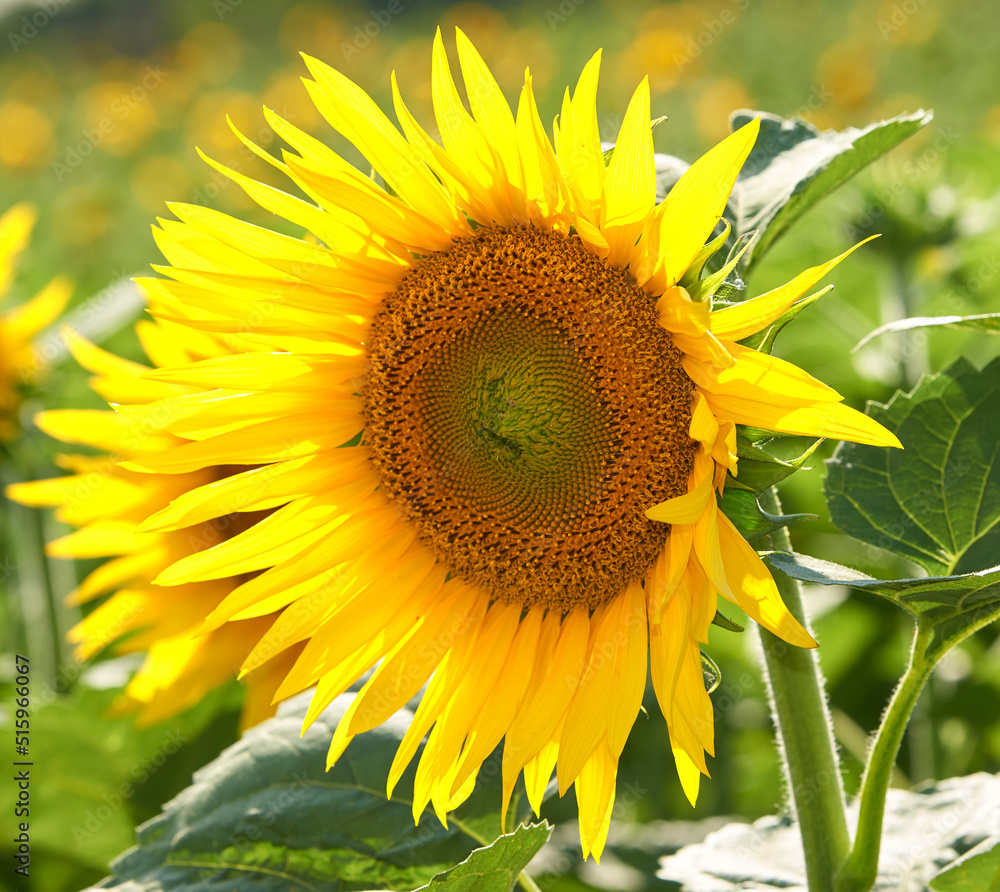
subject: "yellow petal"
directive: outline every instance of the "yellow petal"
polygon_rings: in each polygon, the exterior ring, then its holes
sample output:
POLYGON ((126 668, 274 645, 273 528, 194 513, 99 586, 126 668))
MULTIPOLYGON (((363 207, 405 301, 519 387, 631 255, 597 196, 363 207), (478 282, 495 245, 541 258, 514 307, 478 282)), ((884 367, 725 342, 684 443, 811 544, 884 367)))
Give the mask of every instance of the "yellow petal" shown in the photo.
POLYGON ((859 247, 877 236, 871 236, 828 262, 805 270, 789 282, 771 291, 735 305, 713 312, 710 318, 710 328, 714 335, 721 339, 736 341, 741 340, 761 330, 772 323, 828 272, 859 247))
POLYGON ((632 249, 643 230, 648 216, 654 207, 656 188, 650 113, 650 95, 648 78, 644 78, 632 97, 624 118, 607 171, 605 182, 605 210, 602 231, 611 248, 608 261, 612 266, 623 266, 627 261, 632 249))
POLYGON ((797 406, 786 406, 740 396, 706 392, 706 396, 717 417, 734 422, 784 433, 839 439, 879 446, 903 447, 897 437, 873 419, 841 403, 826 402, 797 406))
POLYGON ((66 277, 58 277, 43 288, 39 293, 29 300, 15 307, 3 317, 2 323, 8 343, 29 340, 57 319, 67 305, 72 292, 72 286, 66 277))
POLYGON ((304 81, 317 107, 327 120, 360 150, 403 201, 448 230, 454 227, 459 214, 443 189, 403 137, 389 121, 373 100, 357 85, 341 73, 314 58, 304 55, 304 60, 316 82, 304 81))
MULTIPOLYGON (((540 645, 539 655, 546 659, 535 667, 535 673, 524 704, 515 717, 507 734, 503 758, 503 776, 506 802, 520 771, 541 753, 546 744, 555 737, 577 688, 577 684, 584 667, 591 624, 589 613, 581 608, 569 613, 557 628, 559 633, 557 642, 540 645)), ((545 628, 549 632, 554 623, 547 621, 545 628)))
POLYGON ((834 390, 792 363, 736 344, 726 344, 727 349, 736 362, 728 369, 719 369, 689 356, 682 358, 683 366, 695 384, 710 395, 723 395, 768 402, 782 406, 799 406, 807 404, 839 402, 844 398, 834 390))
POLYGON ((607 742, 602 742, 595 750, 581 772, 576 784, 582 852, 584 860, 592 854, 598 863, 608 835, 615 794, 617 761, 607 742))
POLYGON ((712 476, 705 476, 696 487, 686 494, 669 499, 650 508, 646 509, 645 514, 648 519, 664 523, 675 524, 693 524, 702 516, 708 503, 712 498, 712 476))
POLYGON ((619 758, 641 707, 642 697, 646 685, 648 651, 645 594, 639 582, 631 582, 622 596, 625 601, 614 657, 615 695, 611 700, 607 720, 607 744, 614 761, 619 758))
POLYGON ((515 637, 496 684, 485 698, 490 707, 481 710, 471 727, 460 757, 455 777, 452 782, 452 794, 456 791, 493 751, 508 730, 514 717, 519 710, 530 679, 541 632, 543 608, 535 606, 520 620, 515 637))
POLYGON ((673 752, 676 767, 683 791, 692 806, 697 805, 701 773, 688 754, 682 749, 674 747, 673 752))
POLYGON ((488 143, 499 155, 506 178, 513 195, 523 191, 523 179, 518 141, 514 118, 510 108, 491 72, 469 39, 460 28, 456 28, 456 39, 459 57, 471 110, 488 143))
POLYGON ((771 575, 753 548, 745 540, 725 514, 719 510, 717 516, 718 546, 724 569, 724 580, 720 580, 714 573, 715 567, 705 566, 706 571, 721 593, 741 607, 748 616, 786 641, 799 647, 815 647, 817 643, 785 606, 771 575))
POLYGON ((754 119, 724 140, 695 162, 681 177, 668 194, 660 209, 660 229, 658 243, 659 261, 665 273, 667 286, 674 284, 682 277, 708 238, 722 214, 738 174, 754 143, 759 129, 759 119, 754 119))
POLYGON ((570 102, 564 104, 559 130, 558 155, 560 164, 567 175, 567 182, 578 196, 599 210, 603 198, 606 173, 597 117, 596 97, 602 51, 598 50, 585 66, 580 76, 570 102))

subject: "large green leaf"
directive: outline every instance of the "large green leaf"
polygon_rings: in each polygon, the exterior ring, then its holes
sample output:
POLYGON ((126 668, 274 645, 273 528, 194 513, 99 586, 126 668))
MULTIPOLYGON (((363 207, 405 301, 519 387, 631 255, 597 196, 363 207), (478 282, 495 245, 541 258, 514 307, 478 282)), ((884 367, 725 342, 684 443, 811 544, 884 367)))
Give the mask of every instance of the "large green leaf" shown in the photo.
POLYGON ((899 437, 904 450, 841 443, 828 465, 825 489, 832 521, 844 532, 863 541, 911 558, 933 575, 963 574, 995 565, 1000 554, 1000 427, 1000 359, 979 372, 963 358, 942 373, 924 378, 910 394, 897 393, 888 405, 871 404, 867 412, 899 437))
POLYGON ((988 850, 965 858, 955 865, 950 867, 932 880, 929 885, 936 892, 997 892, 1000 888, 1000 844, 996 844, 988 850))
POLYGON ((511 834, 502 836, 489 846, 473 851, 465 861, 432 879, 430 883, 422 887, 420 891, 435 892, 510 892, 519 874, 548 839, 551 833, 551 827, 545 823, 529 826, 521 825, 511 834))
POLYGON ((845 585, 881 596, 912 613, 921 624, 933 626, 933 634, 927 642, 925 656, 935 662, 948 649, 979 628, 1000 617, 1000 566, 968 574, 888 580, 875 579, 846 566, 799 554, 772 552, 766 555, 767 562, 787 575, 805 582, 827 585, 845 585))
POLYGON ((760 133, 733 191, 725 214, 733 225, 733 240, 755 229, 759 233, 757 241, 743 257, 739 269, 747 273, 792 222, 823 197, 863 168, 927 124, 933 118, 930 113, 921 110, 872 124, 863 129, 849 128, 843 131, 820 131, 802 119, 786 120, 776 115, 753 111, 740 111, 733 114, 730 125, 734 131, 756 117, 761 117, 760 133))
MULTIPOLYGON (((165 806, 162 814, 138 829, 138 845, 112 863, 112 876, 100 886, 131 892, 186 892, 205 889, 253 888, 265 892, 383 889, 413 890, 467 858, 471 851, 503 834, 500 822, 500 765, 497 753, 485 762, 470 800, 452 814, 446 829, 432 812, 425 812, 415 826, 409 799, 415 767, 405 773, 391 802, 384 795, 387 771, 412 716, 405 709, 378 728, 358 737, 329 772, 325 771, 326 754, 333 730, 354 695, 343 695, 300 738, 304 701, 296 711, 260 724, 195 775, 193 784, 165 806)), ((528 850, 522 839, 508 851, 495 853, 497 869, 514 864, 528 850)), ((516 802, 507 821, 516 825, 519 808, 516 802)))

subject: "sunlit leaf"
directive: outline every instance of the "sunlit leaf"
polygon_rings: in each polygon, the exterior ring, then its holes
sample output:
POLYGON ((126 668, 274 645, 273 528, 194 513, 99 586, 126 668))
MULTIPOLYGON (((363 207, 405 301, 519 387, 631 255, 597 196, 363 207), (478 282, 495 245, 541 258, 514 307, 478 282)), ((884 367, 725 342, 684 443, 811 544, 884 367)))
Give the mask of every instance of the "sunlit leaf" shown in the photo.
POLYGON ((705 688, 708 693, 714 692, 719 685, 722 677, 721 671, 713 659, 702 652, 700 653, 705 688))
POLYGON ((745 273, 750 270, 791 223, 818 201, 846 180, 930 122, 932 114, 922 110, 872 124, 863 129, 849 128, 843 131, 821 131, 800 118, 787 120, 775 115, 753 111, 740 111, 733 114, 730 124, 734 132, 757 116, 761 118, 760 133, 733 191, 725 214, 733 225, 733 239, 753 230, 759 230, 759 237, 742 259, 739 269, 745 273))
MULTIPOLYGON (((758 429, 738 427, 737 446, 738 463, 737 476, 728 480, 727 486, 754 492, 758 495, 785 479, 796 471, 801 469, 823 440, 817 440, 799 456, 787 461, 778 458, 772 455, 758 444, 767 437, 759 437, 755 440, 749 439, 758 429)), ((769 432, 760 431, 763 435, 769 432)))

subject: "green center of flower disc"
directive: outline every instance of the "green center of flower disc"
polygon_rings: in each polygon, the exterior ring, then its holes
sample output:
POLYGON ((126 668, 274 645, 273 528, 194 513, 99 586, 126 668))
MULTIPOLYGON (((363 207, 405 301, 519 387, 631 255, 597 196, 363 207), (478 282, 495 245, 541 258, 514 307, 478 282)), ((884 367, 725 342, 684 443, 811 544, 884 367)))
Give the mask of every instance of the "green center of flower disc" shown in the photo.
POLYGON ((692 386, 668 333, 659 326, 652 300, 621 271, 609 268, 577 239, 530 228, 488 229, 416 264, 375 316, 369 347, 365 437, 386 492, 418 530, 421 539, 460 575, 503 600, 564 610, 581 605, 597 607, 643 576, 664 546, 669 527, 645 518, 645 508, 686 491, 696 446, 688 435, 692 386))

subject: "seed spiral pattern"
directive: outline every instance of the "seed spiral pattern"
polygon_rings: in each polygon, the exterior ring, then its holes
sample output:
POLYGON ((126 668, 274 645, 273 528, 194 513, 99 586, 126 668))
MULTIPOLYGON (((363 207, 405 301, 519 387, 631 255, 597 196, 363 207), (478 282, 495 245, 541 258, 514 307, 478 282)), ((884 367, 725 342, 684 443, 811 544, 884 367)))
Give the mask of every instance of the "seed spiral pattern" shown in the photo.
POLYGON ((688 435, 693 384, 680 365, 681 354, 658 321, 652 300, 621 271, 607 267, 576 238, 529 228, 481 228, 475 235, 418 262, 374 317, 368 349, 370 364, 364 389, 367 445, 386 492, 416 528, 421 539, 457 573, 503 601, 564 611, 583 604, 592 609, 616 596, 631 581, 641 579, 663 547, 670 527, 645 519, 645 508, 686 492, 696 445, 688 435))

